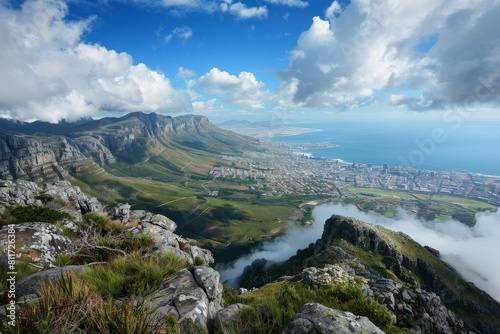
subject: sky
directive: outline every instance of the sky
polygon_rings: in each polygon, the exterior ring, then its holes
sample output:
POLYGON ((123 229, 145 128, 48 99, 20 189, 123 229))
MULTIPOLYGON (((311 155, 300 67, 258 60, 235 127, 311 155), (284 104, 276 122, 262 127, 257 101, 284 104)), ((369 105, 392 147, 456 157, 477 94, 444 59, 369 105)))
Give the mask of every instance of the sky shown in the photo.
POLYGON ((277 118, 298 121, 352 117, 401 117, 441 117, 445 114, 456 113, 461 117, 500 118, 497 112, 500 96, 500 0, 334 0, 66 0, 34 0, 22 1, 0 0, 0 117, 23 120, 74 121, 84 117, 118 116, 133 111, 155 112, 172 116, 190 113, 200 114, 216 120, 233 119, 267 120, 277 118))

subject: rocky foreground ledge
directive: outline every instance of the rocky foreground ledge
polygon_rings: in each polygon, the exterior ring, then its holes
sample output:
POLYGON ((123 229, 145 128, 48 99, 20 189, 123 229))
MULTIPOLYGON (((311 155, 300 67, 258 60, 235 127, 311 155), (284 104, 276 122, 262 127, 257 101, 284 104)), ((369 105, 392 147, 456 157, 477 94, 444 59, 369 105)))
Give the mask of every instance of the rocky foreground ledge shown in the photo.
MULTIPOLYGON (((64 255, 74 255, 76 250, 81 249, 82 244, 88 244, 89 227, 81 224, 90 213, 102 213, 102 206, 96 198, 86 195, 78 188, 65 181, 40 185, 27 181, 0 180, 0 218, 5 226, 0 229, 0 266, 4 272, 8 270, 8 255, 9 236, 13 230, 16 237, 16 262, 27 262, 39 271, 17 280, 15 286, 15 299, 18 312, 41 299, 40 288, 48 282, 58 282, 64 277, 79 275, 88 268, 103 265, 103 262, 78 265, 58 266, 57 259, 64 255), (43 221, 15 222, 9 212, 17 207, 42 207, 64 213, 64 218, 59 218, 56 223, 43 221)), ((185 239, 174 233, 177 225, 167 217, 141 210, 131 210, 129 204, 119 204, 107 211, 105 215, 115 223, 124 227, 126 233, 133 235, 144 235, 152 238, 155 242, 143 256, 148 257, 163 253, 172 253, 190 265, 166 277, 156 290, 146 295, 136 297, 135 302, 144 306, 153 321, 160 322, 166 319, 174 319, 178 329, 187 333, 234 333, 233 327, 226 325, 239 318, 239 313, 249 307, 242 304, 234 304, 224 308, 223 291, 219 273, 207 265, 215 262, 211 252, 191 244, 185 239)), ((327 308, 317 303, 304 306, 285 329, 283 333, 321 333, 334 331, 338 333, 384 333, 366 318, 327 308)), ((0 302, 5 305, 9 302, 7 290, 0 293, 0 302)), ((2 306, 2 314, 7 311, 2 306)), ((5 326, 8 318, 3 320, 5 326)))

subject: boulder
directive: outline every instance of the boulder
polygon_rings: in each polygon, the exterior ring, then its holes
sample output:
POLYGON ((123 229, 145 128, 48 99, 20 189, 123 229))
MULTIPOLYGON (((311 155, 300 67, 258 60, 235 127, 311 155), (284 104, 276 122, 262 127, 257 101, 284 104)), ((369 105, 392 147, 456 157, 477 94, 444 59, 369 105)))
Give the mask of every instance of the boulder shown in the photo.
POLYGON ((237 303, 238 304, 233 304, 225 308, 218 311, 215 318, 214 324, 218 331, 224 333, 236 333, 237 329, 234 325, 240 311, 246 308, 249 308, 249 306, 243 304, 237 303))
MULTIPOLYGON (((16 257, 18 260, 24 258, 36 263, 40 263, 44 266, 51 266, 57 255, 66 252, 71 245, 71 240, 64 236, 61 229, 49 223, 36 222, 24 223, 13 225, 15 240, 16 257)), ((0 267, 5 268, 7 264, 8 233, 9 227, 4 225, 0 230, 0 250, 1 254, 0 267)))
POLYGON ((222 286, 219 282, 219 274, 211 268, 198 266, 180 270, 170 277, 165 280, 158 290, 145 297, 146 305, 148 309, 152 310, 153 317, 159 320, 165 319, 166 316, 174 316, 181 327, 188 331, 202 332, 215 317, 218 311, 222 308, 221 304, 222 300, 222 286))
POLYGON ((284 328, 283 334, 321 334, 325 333, 348 334, 359 333, 381 334, 385 333, 372 323, 368 318, 354 315, 354 314, 329 308, 317 303, 309 303, 304 305, 301 309, 284 328))
POLYGON ((214 259, 212 253, 208 250, 200 248, 196 246, 190 245, 188 241, 173 233, 177 227, 176 223, 167 217, 162 215, 149 213, 141 210, 130 211, 128 221, 133 222, 137 222, 137 227, 131 229, 132 233, 143 233, 154 238, 157 242, 147 254, 150 255, 159 252, 172 252, 189 261, 194 263, 197 258, 201 258, 206 265, 214 263, 214 259))
POLYGON ((43 184, 42 193, 52 195, 54 198, 74 205, 74 211, 68 212, 74 217, 76 221, 81 221, 83 215, 89 212, 97 212, 102 210, 102 205, 97 199, 82 192, 80 188, 76 186, 72 186, 70 182, 66 181, 60 181, 56 182, 43 184))
POLYGON ((35 273, 31 275, 25 277, 21 279, 16 282, 16 293, 18 297, 25 296, 29 296, 37 293, 39 287, 42 282, 47 281, 51 281, 55 282, 59 280, 63 277, 66 277, 71 274, 78 274, 88 266, 82 265, 71 265, 68 266, 53 268, 35 273))
POLYGON ((327 265, 323 268, 312 267, 304 269, 300 275, 303 283, 308 285, 312 287, 315 286, 322 286, 327 284, 336 283, 348 283, 354 281, 354 277, 350 276, 342 267, 335 265, 327 265))
POLYGON ((124 204, 120 203, 119 204, 110 209, 108 212, 112 219, 117 220, 119 220, 122 224, 126 224, 129 222, 130 214, 130 205, 127 203, 124 204))

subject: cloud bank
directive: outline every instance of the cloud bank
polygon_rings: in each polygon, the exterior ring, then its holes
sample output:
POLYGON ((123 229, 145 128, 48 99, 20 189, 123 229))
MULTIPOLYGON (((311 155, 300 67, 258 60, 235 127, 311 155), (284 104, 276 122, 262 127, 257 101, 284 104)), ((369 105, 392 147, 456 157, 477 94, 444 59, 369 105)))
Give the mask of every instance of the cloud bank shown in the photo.
POLYGON ((271 243, 267 243, 258 249, 254 250, 251 255, 241 258, 230 268, 221 272, 223 279, 230 279, 240 275, 244 267, 250 264, 255 260, 261 258, 279 262, 285 260, 321 237, 324 221, 333 214, 337 214, 352 217, 370 223, 380 225, 392 230, 404 232, 422 245, 427 245, 440 251, 442 259, 447 262, 457 270, 465 280, 473 282, 476 286, 490 294, 496 300, 500 301, 500 263, 497 258, 500 253, 500 208, 495 212, 480 213, 476 214, 476 225, 471 228, 459 222, 451 220, 439 223, 421 221, 403 211, 399 211, 394 219, 371 213, 363 212, 353 205, 331 204, 317 206, 313 211, 314 224, 310 229, 291 228, 287 235, 271 243))
POLYGON ((52 0, 34 0, 25 2, 20 9, 14 9, 0 3, 0 94, 0 116, 22 120, 40 120, 55 122, 64 119, 71 121, 87 116, 91 116, 102 110, 130 112, 140 110, 148 112, 156 111, 169 112, 184 112, 193 110, 190 97, 187 93, 173 89, 169 80, 163 74, 148 68, 143 64, 134 64, 131 56, 126 53, 119 53, 99 45, 87 44, 81 40, 83 34, 90 29, 92 18, 76 21, 67 20, 68 8, 64 1, 52 0))
POLYGON ((481 0, 477 1, 462 0, 458 1, 445 0, 401 1, 384 0, 380 1, 353 0, 344 10, 338 1, 333 1, 326 10, 323 18, 315 16, 309 29, 303 32, 298 39, 295 49, 291 51, 288 68, 279 74, 282 80, 277 100, 281 108, 302 107, 348 109, 376 101, 379 91, 407 91, 401 96, 396 96, 386 102, 393 107, 404 106, 411 110, 422 111, 500 101, 500 36, 497 32, 500 28, 500 1, 481 0))
POLYGON ((282 262, 295 255, 297 250, 306 248, 310 243, 314 243, 320 237, 323 231, 323 222, 331 216, 327 211, 313 210, 312 214, 314 223, 310 226, 302 227, 291 226, 285 235, 276 239, 272 242, 266 242, 252 251, 249 255, 244 256, 226 268, 218 269, 221 274, 221 282, 235 280, 242 273, 243 269, 254 261, 258 259, 264 258, 271 261, 282 262))

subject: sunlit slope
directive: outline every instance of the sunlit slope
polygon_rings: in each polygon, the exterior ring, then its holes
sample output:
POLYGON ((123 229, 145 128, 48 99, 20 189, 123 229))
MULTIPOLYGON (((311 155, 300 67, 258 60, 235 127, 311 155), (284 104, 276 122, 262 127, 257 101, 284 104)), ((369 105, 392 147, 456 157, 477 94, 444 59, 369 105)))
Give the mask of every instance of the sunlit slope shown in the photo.
POLYGON ((166 215, 177 222, 179 233, 217 247, 225 247, 233 245, 251 244, 283 233, 290 218, 299 219, 299 213, 294 206, 284 201, 277 203, 276 199, 262 198, 258 192, 248 191, 247 187, 212 178, 208 173, 214 165, 232 165, 231 161, 225 158, 243 156, 248 151, 261 150, 258 140, 218 128, 201 116, 184 116, 173 118, 149 114, 135 113, 119 119, 105 119, 92 122, 73 135, 75 139, 87 136, 101 139, 116 158, 116 162, 98 168, 90 166, 71 174, 73 182, 106 203, 127 202, 135 209, 143 209, 166 215))

